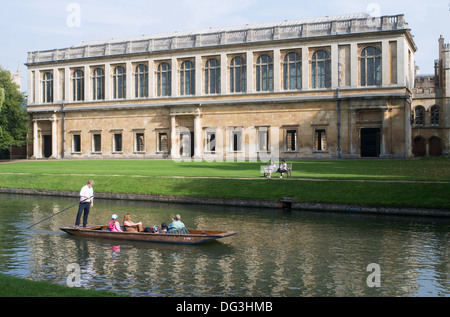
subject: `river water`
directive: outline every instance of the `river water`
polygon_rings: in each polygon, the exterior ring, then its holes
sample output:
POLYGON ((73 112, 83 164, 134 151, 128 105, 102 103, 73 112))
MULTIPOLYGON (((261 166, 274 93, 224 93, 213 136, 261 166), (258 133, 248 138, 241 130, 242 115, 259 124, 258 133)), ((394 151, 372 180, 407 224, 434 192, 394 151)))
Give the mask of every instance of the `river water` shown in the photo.
POLYGON ((142 221, 146 227, 168 222, 176 214, 180 214, 186 226, 193 229, 238 231, 238 235, 201 245, 189 246, 114 241, 73 237, 59 231, 60 227, 73 225, 77 211, 75 207, 29 230, 27 227, 75 203, 71 198, 12 195, 0 194, 0 273, 35 280, 67 285, 71 264, 77 264, 81 270, 80 280, 82 288, 112 291, 133 296, 184 297, 273 297, 328 296, 332 297, 377 296, 450 296, 450 219, 362 215, 229 207, 97 200, 89 218, 89 224, 107 224, 112 214, 117 212, 120 220, 126 212, 131 213, 134 221, 142 221))

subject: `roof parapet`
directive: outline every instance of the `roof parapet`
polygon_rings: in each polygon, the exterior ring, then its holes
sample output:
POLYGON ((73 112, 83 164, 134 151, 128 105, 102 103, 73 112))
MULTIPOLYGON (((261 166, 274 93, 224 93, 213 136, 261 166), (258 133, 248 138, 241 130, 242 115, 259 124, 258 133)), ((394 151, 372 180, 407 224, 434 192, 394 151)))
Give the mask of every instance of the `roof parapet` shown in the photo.
POLYGON ((63 61, 74 59, 120 55, 127 54, 152 52, 176 49, 181 49, 222 45, 281 40, 322 36, 371 32, 408 29, 408 25, 404 19, 404 15, 373 17, 367 14, 354 14, 341 16, 296 20, 272 23, 265 23, 236 27, 214 28, 192 31, 170 33, 104 41, 83 42, 78 45, 69 48, 30 52, 28 54, 27 64, 46 62, 63 61))

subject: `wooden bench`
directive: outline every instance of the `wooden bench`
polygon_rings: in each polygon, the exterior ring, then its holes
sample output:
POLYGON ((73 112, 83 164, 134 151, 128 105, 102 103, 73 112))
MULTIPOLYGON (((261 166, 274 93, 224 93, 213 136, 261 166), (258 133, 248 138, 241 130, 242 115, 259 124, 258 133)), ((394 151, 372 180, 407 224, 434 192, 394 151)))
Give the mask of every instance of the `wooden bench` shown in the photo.
MULTIPOLYGON (((261 166, 260 167, 260 171, 264 176, 265 178, 269 173, 269 165, 263 165, 261 166)), ((287 166, 287 175, 288 177, 292 177, 292 164, 286 164, 287 166)), ((279 168, 280 165, 279 164, 275 164, 275 167, 273 171, 272 170, 272 174, 276 173, 276 172, 279 168)))

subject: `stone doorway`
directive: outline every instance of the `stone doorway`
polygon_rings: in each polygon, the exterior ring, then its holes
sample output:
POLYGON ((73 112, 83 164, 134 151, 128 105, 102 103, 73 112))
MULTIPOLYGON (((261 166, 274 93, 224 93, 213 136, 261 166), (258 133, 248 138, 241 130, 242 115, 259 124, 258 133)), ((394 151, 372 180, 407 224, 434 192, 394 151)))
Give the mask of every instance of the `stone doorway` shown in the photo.
POLYGON ((380 157, 381 134, 381 130, 378 128, 365 128, 361 130, 361 157, 380 157))

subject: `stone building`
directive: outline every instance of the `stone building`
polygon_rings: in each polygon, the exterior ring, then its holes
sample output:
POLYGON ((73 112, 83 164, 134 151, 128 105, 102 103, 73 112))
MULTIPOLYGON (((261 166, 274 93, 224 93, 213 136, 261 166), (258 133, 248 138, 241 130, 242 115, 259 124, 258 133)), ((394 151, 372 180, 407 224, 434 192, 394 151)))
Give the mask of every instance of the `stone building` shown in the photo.
POLYGON ((435 61, 435 75, 416 76, 415 87, 413 91, 413 101, 411 118, 412 132, 412 149, 413 155, 417 157, 426 156, 438 156, 450 154, 450 58, 450 44, 446 44, 442 35, 439 40, 439 59, 435 61))
POLYGON ((35 158, 188 158, 215 160, 286 158, 358 158, 362 157, 405 158, 412 156, 411 103, 415 72, 415 43, 403 15, 375 17, 364 14, 349 15, 200 30, 85 43, 68 48, 28 53, 28 110, 34 143, 29 145, 28 156, 35 158))

